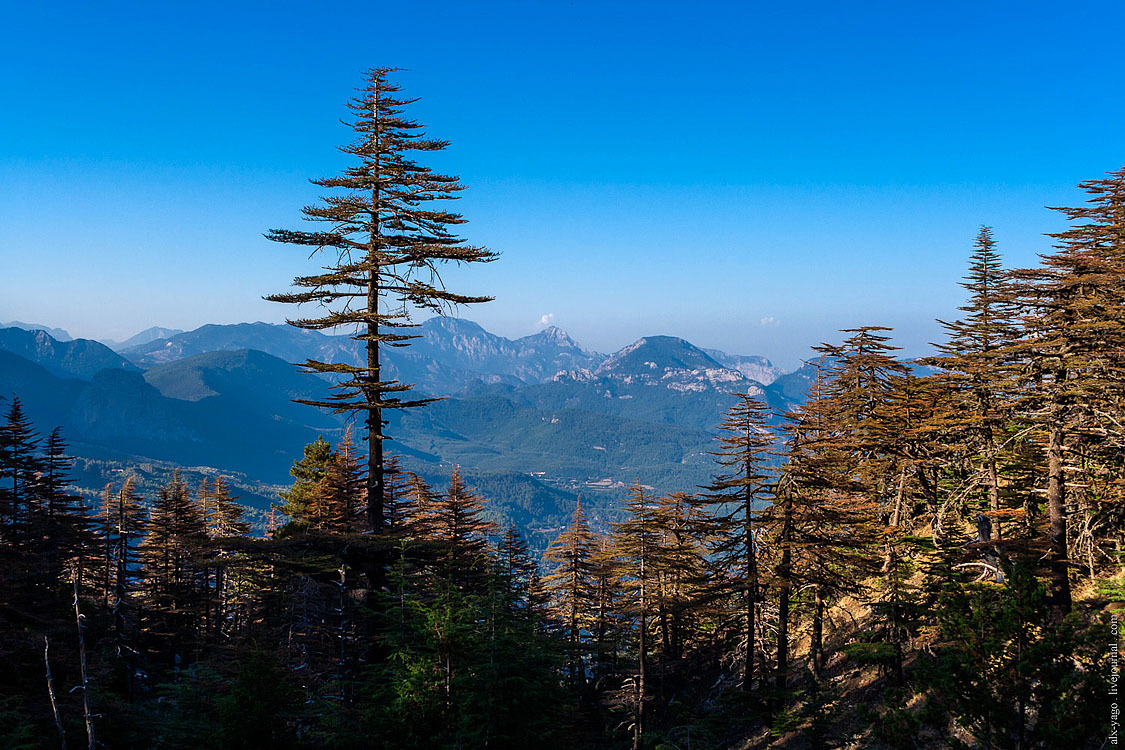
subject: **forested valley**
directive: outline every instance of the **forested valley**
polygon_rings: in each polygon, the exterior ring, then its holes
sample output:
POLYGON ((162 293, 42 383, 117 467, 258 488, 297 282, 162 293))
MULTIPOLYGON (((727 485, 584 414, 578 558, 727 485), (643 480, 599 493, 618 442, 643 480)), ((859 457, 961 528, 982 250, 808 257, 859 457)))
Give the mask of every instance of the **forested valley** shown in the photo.
POLYGON ((356 416, 342 441, 317 440, 292 459, 291 482, 266 533, 254 533, 222 476, 191 487, 177 473, 151 498, 126 475, 90 504, 71 489, 65 434, 26 417, 18 394, 8 394, 0 436, 0 744, 6 748, 812 748, 1094 748, 1116 743, 1117 636, 1125 579, 1125 168, 1082 184, 1087 201, 1062 210, 1069 228, 1046 239, 1040 265, 1006 269, 991 230, 984 226, 969 247, 963 304, 930 358, 901 361, 888 327, 856 324, 810 354, 817 375, 805 404, 778 415, 751 392, 731 393, 725 419, 714 427, 712 480, 694 492, 657 493, 637 481, 615 520, 594 523, 579 502, 569 523, 540 556, 512 529, 487 520, 488 501, 454 468, 440 486, 407 469, 385 428, 390 411, 426 409, 429 401, 382 374, 380 353, 411 344, 411 315, 486 302, 487 296, 454 293, 439 278, 443 264, 492 263, 498 256, 453 234, 464 218, 442 207, 462 184, 413 160, 446 145, 423 134, 389 69, 372 69, 350 107, 355 140, 342 149, 354 162, 338 176, 313 181, 332 194, 303 211, 317 231, 271 230, 284 251, 320 253, 324 267, 271 298, 301 311, 290 323, 303 329, 351 331, 368 356, 358 365, 308 360, 300 367, 333 387, 305 404, 356 416))

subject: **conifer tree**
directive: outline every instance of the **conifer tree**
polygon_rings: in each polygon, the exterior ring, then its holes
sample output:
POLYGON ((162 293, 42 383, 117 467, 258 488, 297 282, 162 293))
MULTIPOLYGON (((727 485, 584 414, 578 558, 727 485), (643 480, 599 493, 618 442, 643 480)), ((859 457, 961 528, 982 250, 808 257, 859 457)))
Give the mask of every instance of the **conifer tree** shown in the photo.
POLYGON ((496 546, 497 576, 501 584, 500 591, 505 606, 509 608, 518 608, 522 605, 527 607, 529 615, 539 615, 536 593, 539 586, 538 568, 530 552, 528 545, 514 525, 508 525, 496 546))
POLYGON ((5 535, 12 541, 18 541, 25 533, 36 478, 42 467, 38 452, 40 441, 30 421, 24 413, 21 401, 18 396, 13 396, 4 424, 0 425, 0 478, 0 509, 5 535))
POLYGON ((745 692, 751 689, 757 652, 756 613, 757 605, 763 599, 759 573, 759 540, 755 527, 756 505, 769 498, 771 473, 766 465, 774 438, 768 422, 766 406, 761 400, 748 393, 734 394, 737 401, 727 412, 721 425, 720 448, 714 454, 722 469, 707 488, 710 502, 715 509, 713 533, 716 541, 711 559, 723 569, 725 579, 733 583, 734 593, 740 601, 743 623, 742 632, 746 642, 742 687, 745 692))
POLYGON ((198 495, 211 555, 210 566, 214 582, 209 594, 211 601, 208 611, 209 626, 215 634, 221 633, 228 619, 238 586, 237 558, 235 554, 223 546, 231 540, 249 533, 251 526, 249 522, 243 520, 245 510, 230 493, 225 477, 219 476, 212 482, 203 481, 198 495))
POLYGON ((703 633, 713 626, 720 625, 723 619, 714 615, 726 613, 714 605, 713 599, 716 587, 727 592, 745 590, 745 583, 715 587, 713 577, 715 573, 714 554, 707 544, 714 532, 713 525, 696 497, 683 492, 673 492, 658 498, 655 508, 655 522, 658 532, 653 557, 653 567, 655 612, 660 639, 660 656, 658 676, 658 698, 663 702, 668 696, 668 684, 676 685, 685 675, 685 655, 704 644, 703 633))
POLYGON ((484 574, 488 572, 489 556, 488 537, 496 533, 496 526, 482 517, 484 499, 466 486, 458 467, 454 467, 448 489, 435 503, 431 518, 433 536, 441 543, 443 550, 441 566, 445 577, 459 590, 478 588, 484 574))
MULTIPOLYGON (((775 686, 782 691, 788 686, 789 662, 789 630, 791 607, 794 585, 794 543, 794 501, 791 474, 783 472, 777 481, 772 505, 763 518, 768 528, 772 530, 778 552, 778 560, 775 571, 778 606, 778 624, 776 650, 775 686)), ((814 674, 820 665, 816 661, 817 652, 814 648, 814 674)))
POLYGON ((101 539, 104 549, 104 570, 102 578, 103 594, 111 609, 116 637, 120 639, 125 628, 130 593, 136 560, 136 546, 146 527, 147 511, 136 492, 136 475, 130 474, 115 493, 111 485, 106 485, 98 515, 101 539))
POLYGON ((207 536, 212 539, 219 539, 244 536, 250 532, 251 524, 244 520, 245 508, 237 502, 238 497, 232 496, 225 477, 220 475, 208 486, 205 479, 200 494, 201 504, 203 505, 207 536))
POLYGON ((317 530, 328 530, 344 533, 351 531, 358 525, 356 516, 360 511, 364 502, 362 473, 355 452, 349 428, 326 465, 324 476, 320 480, 315 496, 316 508, 312 514, 317 518, 317 530))
POLYGON ((439 496, 423 478, 412 472, 406 474, 401 515, 401 531, 403 535, 418 540, 433 538, 437 535, 436 516, 439 505, 439 496))
POLYGON ((205 612, 203 607, 206 582, 205 573, 200 559, 202 546, 206 539, 206 525, 199 508, 177 470, 166 485, 160 489, 152 508, 146 536, 139 547, 144 569, 147 603, 155 620, 158 635, 167 636, 172 658, 179 660, 187 656, 181 649, 186 640, 190 641, 201 629, 205 612))
POLYGON ((100 567, 99 578, 100 592, 103 604, 107 609, 111 603, 115 545, 113 537, 114 526, 111 507, 115 494, 113 482, 105 484, 101 496, 101 501, 97 515, 97 532, 100 549, 100 567))
POLYGON ((285 502, 279 510, 289 517, 294 525, 287 533, 306 527, 310 522, 312 510, 322 480, 326 473, 328 464, 334 452, 329 442, 319 435, 317 440, 305 446, 302 458, 294 462, 289 473, 296 480, 290 489, 279 494, 285 502))
POLYGON ((591 533, 579 498, 570 525, 557 537, 553 540, 544 554, 544 559, 555 567, 543 579, 543 585, 550 599, 550 610, 553 616, 564 625, 569 653, 569 678, 572 685, 579 685, 582 680, 582 632, 589 610, 595 599, 592 577, 593 565, 592 558, 594 538, 591 533))
MULTIPOLYGON (((388 528, 393 534, 403 534, 406 525, 408 509, 406 495, 408 478, 402 468, 399 456, 391 455, 385 459, 384 498, 384 511, 388 528)), ((366 507, 363 512, 366 518, 366 507)))
MULTIPOLYGON (((884 327, 869 326, 843 331, 851 334, 841 346, 823 345, 813 348, 822 355, 826 374, 812 398, 791 417, 789 425, 788 487, 783 514, 792 523, 788 528, 790 549, 799 549, 800 577, 815 593, 811 643, 814 671, 820 661, 825 604, 845 593, 860 593, 863 580, 877 571, 871 552, 883 536, 884 557, 890 541, 881 531, 901 519, 903 497, 899 490, 904 473, 888 441, 899 439, 887 411, 892 395, 905 373, 905 367, 893 359, 884 327)), ((796 560, 790 559, 788 569, 792 574, 796 560)), ((784 584, 791 588, 795 578, 784 584)))
POLYGON ((656 502, 639 483, 634 483, 624 504, 626 520, 614 524, 612 543, 615 562, 626 595, 626 612, 636 621, 636 673, 632 684, 633 727, 633 748, 637 750, 641 747, 645 736, 645 705, 648 699, 646 681, 648 677, 649 628, 654 607, 655 559, 659 545, 659 529, 657 523, 656 502))
POLYGON ((616 561, 616 551, 611 537, 605 534, 594 534, 593 551, 591 558, 591 575, 593 591, 591 632, 595 657, 594 676, 599 677, 614 672, 618 666, 620 649, 627 627, 624 612, 627 608, 625 604, 626 595, 616 561))
POLYGON ((67 447, 59 428, 54 428, 46 439, 39 461, 39 472, 34 476, 32 486, 31 527, 40 549, 47 579, 57 582, 71 576, 62 574, 68 567, 78 573, 78 582, 81 587, 87 563, 86 558, 94 543, 89 516, 80 496, 70 491, 69 467, 72 460, 66 456, 67 447))
POLYGON ((1019 335, 1014 289, 1004 269, 990 228, 982 226, 976 238, 967 276, 962 285, 969 293, 969 300, 958 309, 966 314, 963 319, 952 322, 939 321, 947 333, 947 342, 937 345, 943 356, 927 360, 943 370, 939 380, 951 390, 946 412, 942 417, 942 438, 949 443, 955 431, 965 432, 969 451, 979 456, 983 475, 978 482, 986 488, 988 509, 993 521, 993 538, 1000 538, 1002 531, 1001 520, 1000 444, 1003 438, 1002 432, 1011 415, 1010 348, 1019 335))
POLYGON ((1118 419, 1125 372, 1125 203, 1125 167, 1103 178, 1079 184, 1090 196, 1085 206, 1059 209, 1073 225, 1068 230, 1050 235, 1056 240, 1054 253, 1044 256, 1041 267, 1014 272, 1024 311, 1025 338, 1014 347, 1030 390, 1021 401, 1021 412, 1045 433, 1047 468, 1046 494, 1049 525, 1046 535, 1052 579, 1050 601, 1057 618, 1071 610, 1070 559, 1068 545, 1068 494, 1077 489, 1068 479, 1068 463, 1073 467, 1090 446, 1107 445, 1118 451, 1124 442, 1118 419))
POLYGON ((340 149, 355 159, 339 176, 311 180, 314 184, 337 192, 302 210, 306 219, 326 225, 321 231, 271 230, 266 236, 273 241, 307 247, 327 255, 324 272, 294 279, 299 291, 272 295, 266 299, 287 303, 311 303, 328 308, 321 316, 292 318, 290 324, 306 329, 321 330, 350 326, 367 357, 358 365, 310 360, 303 364, 307 371, 337 376, 334 395, 305 403, 350 413, 364 412, 369 458, 367 484, 369 529, 380 532, 384 526, 384 411, 422 405, 430 399, 405 397, 410 385, 385 378, 382 356, 383 347, 408 344, 411 309, 443 312, 455 305, 488 301, 487 297, 456 294, 446 289, 439 274, 444 264, 488 262, 497 256, 486 248, 471 246, 450 231, 465 219, 433 202, 454 198, 463 187, 456 177, 440 174, 414 160, 416 154, 442 151, 449 143, 424 136, 422 125, 404 114, 415 99, 405 98, 390 77, 394 68, 372 68, 365 76, 364 85, 349 103, 356 139, 340 149))

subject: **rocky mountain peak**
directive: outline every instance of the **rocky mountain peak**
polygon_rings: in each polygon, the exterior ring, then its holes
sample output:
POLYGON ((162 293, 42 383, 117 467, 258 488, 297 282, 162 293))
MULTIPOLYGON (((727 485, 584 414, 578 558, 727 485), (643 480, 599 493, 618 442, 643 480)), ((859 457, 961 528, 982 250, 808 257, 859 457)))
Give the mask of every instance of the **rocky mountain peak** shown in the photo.
POLYGON ((613 354, 598 367, 597 374, 606 375, 630 373, 661 372, 670 369, 682 370, 723 369, 722 365, 697 347, 682 339, 670 336, 647 336, 613 354))

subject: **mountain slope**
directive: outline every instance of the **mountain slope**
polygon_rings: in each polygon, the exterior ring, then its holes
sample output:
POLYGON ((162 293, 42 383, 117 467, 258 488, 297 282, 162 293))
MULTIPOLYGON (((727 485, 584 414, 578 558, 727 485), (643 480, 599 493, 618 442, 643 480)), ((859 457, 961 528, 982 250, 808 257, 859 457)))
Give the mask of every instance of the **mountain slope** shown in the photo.
POLYGON ((340 432, 340 421, 317 410, 292 404, 284 388, 232 372, 234 382, 225 384, 204 375, 204 382, 220 384, 219 392, 194 401, 166 397, 139 372, 120 369, 102 369, 89 381, 58 377, 40 365, 10 352, 0 351, 0 395, 6 404, 13 394, 21 397, 28 415, 42 433, 61 426, 65 438, 74 444, 76 454, 81 456, 82 444, 96 446, 109 454, 163 460, 186 466, 209 466, 217 469, 243 473, 256 479, 279 483, 288 481, 288 468, 306 444, 322 432, 334 437, 340 432), (259 389, 258 398, 248 398, 250 389, 259 389))
POLYGON ((66 422, 72 405, 86 385, 84 381, 56 376, 40 365, 9 351, 0 350, 0 417, 5 413, 13 396, 18 396, 23 404, 25 412, 31 415, 40 430, 47 431, 66 422))
POLYGON ((279 358, 255 350, 239 350, 204 353, 156 367, 144 373, 144 379, 165 397, 184 401, 229 404, 229 408, 248 411, 270 419, 282 419, 318 429, 339 430, 341 423, 340 417, 294 401, 298 399, 322 399, 329 394, 329 384, 322 379, 310 377, 279 358))
POLYGON ((396 439, 451 463, 472 467, 480 471, 522 471, 575 491, 595 491, 600 479, 623 485, 638 479, 646 484, 672 489, 692 489, 704 478, 712 437, 707 431, 669 424, 662 425, 576 409, 543 409, 530 407, 492 392, 476 396, 444 400, 407 414, 393 416, 387 431, 396 439))
POLYGON ((58 341, 42 330, 29 331, 18 328, 0 328, 0 349, 13 353, 38 364, 54 375, 89 379, 102 370, 109 369, 137 371, 136 366, 99 342, 83 339, 67 341, 58 341))
POLYGON ((276 325, 257 322, 228 325, 208 324, 194 330, 122 350, 122 354, 143 367, 151 367, 207 352, 250 349, 261 351, 286 361, 299 363, 311 358, 323 361, 356 363, 358 359, 356 343, 346 337, 328 336, 315 331, 308 331, 285 325, 276 325))
POLYGON ((39 324, 15 321, 4 323, 0 323, 0 328, 17 328, 28 331, 44 331, 54 339, 60 342, 66 342, 74 340, 72 336, 65 330, 60 328, 54 328, 39 324))

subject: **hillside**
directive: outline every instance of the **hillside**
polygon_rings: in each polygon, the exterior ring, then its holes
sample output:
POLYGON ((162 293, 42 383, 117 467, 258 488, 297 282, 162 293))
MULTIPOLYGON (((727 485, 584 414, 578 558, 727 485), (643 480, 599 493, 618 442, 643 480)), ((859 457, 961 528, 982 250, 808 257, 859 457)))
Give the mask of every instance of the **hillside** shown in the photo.
POLYGON ((18 355, 43 367, 50 373, 63 377, 73 377, 88 380, 101 371, 107 369, 138 371, 136 366, 107 347, 95 341, 83 339, 64 341, 56 340, 44 330, 29 331, 19 328, 2 328, 0 332, 0 349, 18 355))

